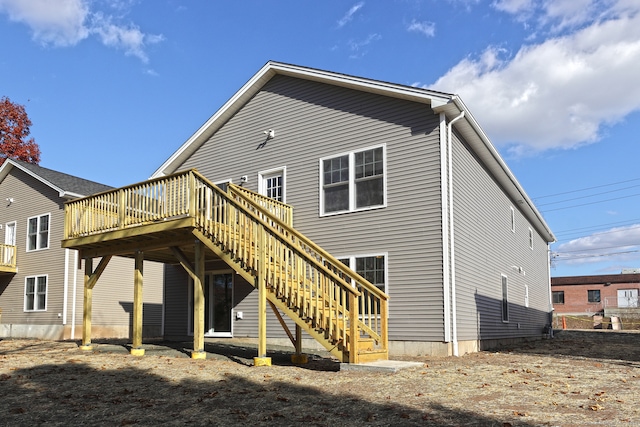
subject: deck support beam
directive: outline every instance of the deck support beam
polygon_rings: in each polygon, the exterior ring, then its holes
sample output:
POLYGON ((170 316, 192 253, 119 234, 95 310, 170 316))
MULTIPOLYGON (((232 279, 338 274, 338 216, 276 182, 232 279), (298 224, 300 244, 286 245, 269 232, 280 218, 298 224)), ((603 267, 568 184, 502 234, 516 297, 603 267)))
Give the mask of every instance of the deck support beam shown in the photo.
POLYGON ((85 258, 84 290, 83 313, 83 323, 82 344, 79 349, 88 351, 92 350, 91 339, 92 311, 92 292, 99 278, 106 268, 112 256, 105 256, 100 261, 94 272, 93 267, 93 258, 85 258))
POLYGON ((143 267, 144 255, 142 251, 136 251, 135 256, 134 287, 133 316, 133 328, 132 347, 130 351, 131 355, 138 356, 143 356, 145 351, 142 347, 143 312, 143 267))
POLYGON ((206 359, 206 353, 204 350, 204 312, 205 300, 204 295, 205 265, 205 257, 204 246, 200 240, 196 240, 194 244, 195 246, 195 272, 193 293, 194 297, 194 317, 193 321, 194 327, 194 338, 193 351, 191 355, 192 359, 206 359))
POLYGON ((271 358, 266 356, 267 350, 267 327, 266 323, 267 305, 267 289, 266 264, 268 256, 266 238, 266 233, 261 229, 259 232, 260 237, 258 273, 256 279, 256 287, 258 290, 258 356, 254 358, 254 366, 271 366, 271 358))

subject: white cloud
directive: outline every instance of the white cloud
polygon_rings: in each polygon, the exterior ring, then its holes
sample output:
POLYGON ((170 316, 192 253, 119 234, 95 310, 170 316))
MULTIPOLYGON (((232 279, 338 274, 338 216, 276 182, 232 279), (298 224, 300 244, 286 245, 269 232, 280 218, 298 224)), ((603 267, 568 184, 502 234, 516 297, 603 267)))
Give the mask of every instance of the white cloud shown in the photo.
POLYGON ((500 11, 512 14, 516 14, 528 13, 532 11, 535 7, 533 0, 495 0, 492 4, 493 7, 500 11))
POLYGON ((349 46, 352 52, 350 56, 352 58, 358 58, 364 56, 368 52, 366 48, 371 44, 376 41, 382 39, 381 34, 373 33, 368 35, 365 39, 361 40, 352 40, 349 42, 349 46))
POLYGON ((342 27, 348 23, 353 19, 353 15, 364 6, 365 3, 362 1, 357 3, 349 9, 345 15, 339 20, 338 21, 338 27, 342 27))
POLYGON ((603 261, 623 263, 626 261, 633 261, 637 262, 640 256, 640 224, 636 224, 628 226, 613 228, 607 231, 595 233, 589 236, 579 238, 560 245, 553 251, 555 260, 572 264, 598 263, 603 261))
POLYGON ((89 11, 86 3, 80 0, 61 0, 54 2, 46 0, 0 0, 0 12, 6 13, 12 21, 24 23, 32 29, 34 40, 47 44, 51 43, 56 46, 64 46, 73 45, 89 36, 89 32, 84 23, 89 11))
MULTIPOLYGON (((125 54, 135 56, 145 62, 148 60, 145 49, 149 44, 157 43, 163 40, 163 36, 146 34, 140 31, 138 27, 131 25, 127 26, 115 23, 112 16, 106 15, 101 11, 91 11, 90 6, 96 5, 86 0, 58 0, 54 2, 49 0, 0 0, 0 13, 6 13, 12 21, 23 23, 31 29, 34 40, 45 45, 52 45, 57 47, 72 46, 91 36, 97 36, 105 46, 124 50, 125 54)), ((120 1, 113 1, 108 6, 120 11, 129 7, 131 3, 120 1)))
MULTIPOLYGON (((537 44, 523 46, 514 56, 497 47, 489 47, 477 58, 469 57, 458 63, 430 87, 439 90, 458 93, 497 145, 508 146, 512 153, 519 154, 557 148, 569 148, 598 141, 604 128, 622 120, 625 116, 640 109, 640 87, 637 83, 637 72, 640 64, 640 5, 631 14, 629 8, 617 2, 618 9, 607 9, 608 17, 571 32, 554 36, 537 44)), ((569 9, 563 9, 565 14, 569 14, 569 9)))
POLYGON ((421 22, 414 20, 408 25, 407 30, 411 32, 418 32, 423 34, 429 37, 435 36, 435 23, 431 22, 423 21, 421 22))

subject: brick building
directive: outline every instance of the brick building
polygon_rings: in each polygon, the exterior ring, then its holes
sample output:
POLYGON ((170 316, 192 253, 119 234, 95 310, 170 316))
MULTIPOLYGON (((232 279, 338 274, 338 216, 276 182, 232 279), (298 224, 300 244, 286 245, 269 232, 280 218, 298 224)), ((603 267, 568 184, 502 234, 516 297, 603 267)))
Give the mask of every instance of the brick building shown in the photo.
POLYGON ((638 308, 638 298, 640 287, 640 273, 622 274, 583 276, 551 277, 552 300, 555 314, 591 315, 603 312, 607 309, 628 308, 638 308))

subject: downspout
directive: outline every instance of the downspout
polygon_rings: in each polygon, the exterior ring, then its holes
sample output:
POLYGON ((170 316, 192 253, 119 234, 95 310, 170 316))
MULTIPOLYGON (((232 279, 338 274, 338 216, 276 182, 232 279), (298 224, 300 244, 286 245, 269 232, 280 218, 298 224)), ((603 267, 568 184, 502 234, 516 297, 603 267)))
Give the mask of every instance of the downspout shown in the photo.
POLYGON ((442 236, 443 268, 443 282, 444 320, 444 342, 451 342, 451 325, 450 302, 449 271, 449 225, 448 202, 447 167, 447 132, 446 117, 445 113, 440 113, 440 125, 441 151, 441 163, 440 167, 441 171, 441 195, 442 217, 442 236))
POLYGON ((453 176, 452 171, 453 167, 452 162, 452 125, 458 120, 464 117, 464 110, 462 110, 458 116, 451 120, 448 124, 447 146, 448 156, 448 187, 449 207, 450 241, 450 270, 451 292, 450 296, 451 300, 451 311, 453 356, 459 356, 457 333, 456 287, 455 270, 455 254, 454 231, 453 204, 453 176))
POLYGON ((73 286, 72 309, 71 332, 70 340, 75 340, 75 331, 76 309, 76 305, 77 283, 78 259, 78 252, 77 249, 74 253, 74 263, 73 286))
POLYGON ((549 291, 548 293, 549 299, 549 338, 553 338, 553 329, 554 311, 552 293, 550 272, 551 268, 551 252, 550 243, 547 243, 547 252, 548 258, 547 269, 549 285, 548 287, 549 291))
POLYGON ((65 327, 67 323, 67 315, 68 309, 67 311, 68 301, 68 283, 69 277, 68 273, 69 265, 69 250, 70 249, 66 248, 64 258, 64 264, 63 287, 63 308, 62 323, 65 327))

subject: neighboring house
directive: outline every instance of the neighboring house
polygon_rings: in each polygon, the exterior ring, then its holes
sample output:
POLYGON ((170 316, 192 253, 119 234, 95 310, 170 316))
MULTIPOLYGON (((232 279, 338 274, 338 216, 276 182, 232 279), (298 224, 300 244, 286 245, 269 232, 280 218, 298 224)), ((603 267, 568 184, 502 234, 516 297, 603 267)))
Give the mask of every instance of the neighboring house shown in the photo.
MULTIPOLYGON (((77 251, 61 248, 64 226, 64 205, 66 201, 112 189, 107 186, 17 160, 7 159, 0 168, 0 225, 5 237, 0 263, 0 337, 13 337, 59 339, 75 339, 81 336, 82 329, 84 267, 77 251)), ((114 259, 105 271, 94 291, 98 301, 93 306, 94 336, 101 338, 118 338, 130 336, 133 290, 133 264, 130 259, 114 259)), ((145 330, 148 336, 162 336, 162 265, 149 262, 145 264, 147 280, 144 297, 145 305, 145 330)))
MULTIPOLYGON (((293 227, 388 294, 388 337, 390 354, 459 354, 476 351, 506 340, 541 337, 550 320, 551 304, 548 244, 556 240, 541 215, 460 98, 451 94, 270 61, 261 69, 153 174, 155 179, 193 168, 223 189, 231 182, 293 206, 293 227)), ((259 337, 258 291, 230 262, 206 262, 204 336, 259 337)), ((165 337, 179 339, 193 333, 193 293, 189 273, 179 266, 165 266, 165 337)), ((269 314, 266 334, 273 343, 288 339, 276 316, 269 314)))
POLYGON ((620 309, 638 311, 638 298, 640 287, 640 273, 621 274, 579 276, 551 277, 551 284, 553 303, 553 307, 556 314, 575 315, 586 315, 603 314, 608 311, 620 309))

